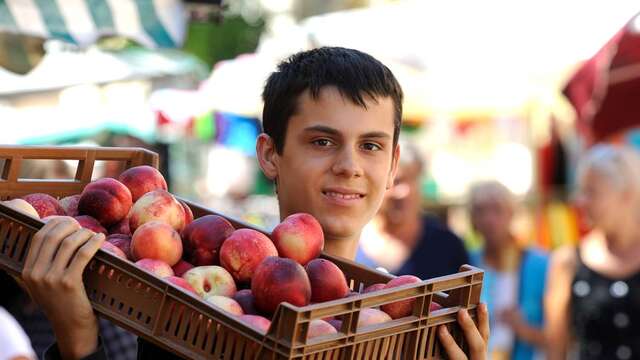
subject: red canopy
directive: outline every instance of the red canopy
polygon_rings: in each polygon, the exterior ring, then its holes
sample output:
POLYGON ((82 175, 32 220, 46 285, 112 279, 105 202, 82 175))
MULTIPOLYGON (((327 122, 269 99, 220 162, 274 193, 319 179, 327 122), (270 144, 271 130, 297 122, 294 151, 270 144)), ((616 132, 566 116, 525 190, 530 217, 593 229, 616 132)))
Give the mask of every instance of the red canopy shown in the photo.
POLYGON ((579 129, 586 137, 589 142, 595 142, 604 140, 617 133, 640 125, 640 14, 633 19, 610 40, 590 59, 584 63, 569 81, 563 91, 576 110, 578 119, 577 123, 579 129))

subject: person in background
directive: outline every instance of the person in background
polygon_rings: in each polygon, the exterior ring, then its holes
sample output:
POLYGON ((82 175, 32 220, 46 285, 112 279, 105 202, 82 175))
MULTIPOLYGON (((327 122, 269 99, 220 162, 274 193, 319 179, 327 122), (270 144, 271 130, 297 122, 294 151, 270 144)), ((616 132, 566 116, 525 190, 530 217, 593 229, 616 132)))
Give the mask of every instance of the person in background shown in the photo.
POLYGON ((588 151, 580 161, 577 170, 577 203, 594 229, 582 240, 577 248, 568 246, 556 250, 552 255, 548 280, 549 288, 545 299, 547 319, 546 333, 548 340, 548 360, 565 359, 571 352, 579 359, 640 359, 640 155, 632 148, 609 145, 596 145, 588 151))
POLYGON ((532 359, 543 354, 545 342, 543 329, 544 317, 543 303, 548 262, 547 253, 530 248, 523 248, 517 241, 511 230, 511 226, 516 207, 515 200, 511 192, 502 184, 496 181, 487 181, 472 185, 469 198, 470 214, 472 226, 484 240, 483 248, 479 251, 472 253, 471 260, 473 264, 485 270, 481 300, 487 303, 490 315, 490 326, 492 335, 489 341, 489 352, 492 359, 532 359))
POLYGON ((401 138, 399 143, 401 150, 397 174, 392 188, 388 190, 380 210, 364 230, 360 240, 356 261, 371 267, 381 267, 397 275, 411 274, 424 279, 428 279, 458 272, 461 265, 469 263, 468 255, 463 245, 463 241, 436 218, 425 213, 422 207, 422 196, 420 181, 424 166, 420 152, 414 144, 401 138))
POLYGON ((37 358, 28 338, 24 331, 17 322, 4 308, 0 306, 0 360, 33 360, 37 358))

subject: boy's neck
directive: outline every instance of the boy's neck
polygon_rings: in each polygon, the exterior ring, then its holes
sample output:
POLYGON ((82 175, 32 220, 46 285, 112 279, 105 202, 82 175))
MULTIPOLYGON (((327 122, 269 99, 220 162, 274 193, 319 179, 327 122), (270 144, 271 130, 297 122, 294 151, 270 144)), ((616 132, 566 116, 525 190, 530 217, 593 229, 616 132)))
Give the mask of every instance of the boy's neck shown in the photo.
POLYGON ((325 237, 324 250, 328 254, 354 260, 356 256, 357 249, 359 238, 359 234, 352 238, 332 238, 328 236, 325 237))

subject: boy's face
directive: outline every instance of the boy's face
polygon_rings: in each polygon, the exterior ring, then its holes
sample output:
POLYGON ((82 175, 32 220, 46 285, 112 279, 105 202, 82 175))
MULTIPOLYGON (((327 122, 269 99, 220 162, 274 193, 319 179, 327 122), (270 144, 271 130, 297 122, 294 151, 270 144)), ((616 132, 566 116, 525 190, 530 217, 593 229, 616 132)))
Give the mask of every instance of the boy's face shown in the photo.
MULTIPOLYGON (((391 186, 396 169, 399 149, 393 146, 394 112, 392 98, 368 99, 366 109, 344 99, 336 88, 326 87, 321 90, 318 99, 313 100, 307 91, 300 95, 296 113, 290 118, 282 154, 277 154, 272 145, 270 150, 258 152, 260 163, 267 176, 276 178, 281 218, 300 211, 310 213, 318 219, 323 228, 326 237, 330 239, 350 239, 359 235, 363 227, 374 215, 380 207, 385 190, 391 186)), ((272 142, 263 135, 262 143, 272 142)))

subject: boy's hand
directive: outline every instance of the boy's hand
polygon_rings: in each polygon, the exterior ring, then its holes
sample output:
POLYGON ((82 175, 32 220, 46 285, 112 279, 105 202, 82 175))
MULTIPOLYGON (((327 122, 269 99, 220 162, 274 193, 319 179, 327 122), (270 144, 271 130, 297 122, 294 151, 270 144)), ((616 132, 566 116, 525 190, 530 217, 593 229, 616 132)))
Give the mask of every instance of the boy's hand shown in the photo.
POLYGON ((76 359, 89 355, 96 350, 98 343, 98 323, 85 290, 82 280, 82 275, 86 266, 100 247, 105 238, 104 234, 97 234, 89 230, 81 228, 75 220, 69 217, 59 217, 48 221, 46 225, 34 235, 25 263, 22 275, 26 288, 31 296, 42 308, 51 323, 57 338, 59 351, 63 358, 76 359))
POLYGON ((480 304, 477 311, 478 317, 478 328, 469 315, 466 309, 463 309, 458 312, 458 321, 464 333, 467 342, 469 346, 470 357, 467 357, 462 350, 457 344, 444 325, 441 325, 438 330, 438 335, 441 343, 444 347, 449 359, 460 360, 470 359, 474 360, 487 359, 487 347, 489 336, 489 323, 488 312, 486 304, 480 304))

